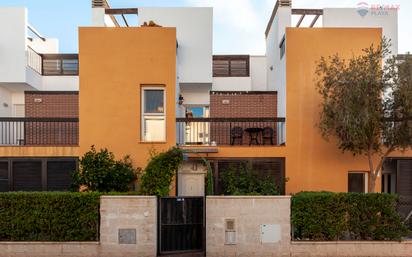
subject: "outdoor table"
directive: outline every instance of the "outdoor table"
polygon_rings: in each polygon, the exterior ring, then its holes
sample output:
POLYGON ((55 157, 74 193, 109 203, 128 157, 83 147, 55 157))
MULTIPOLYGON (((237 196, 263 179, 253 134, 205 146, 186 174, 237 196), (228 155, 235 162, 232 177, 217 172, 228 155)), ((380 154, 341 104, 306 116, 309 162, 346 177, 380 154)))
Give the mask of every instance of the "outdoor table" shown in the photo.
POLYGON ((250 128, 246 128, 245 131, 246 132, 249 134, 250 138, 249 145, 251 145, 253 141, 258 145, 260 144, 258 140, 259 134, 263 132, 263 128, 256 127, 252 127, 250 128))

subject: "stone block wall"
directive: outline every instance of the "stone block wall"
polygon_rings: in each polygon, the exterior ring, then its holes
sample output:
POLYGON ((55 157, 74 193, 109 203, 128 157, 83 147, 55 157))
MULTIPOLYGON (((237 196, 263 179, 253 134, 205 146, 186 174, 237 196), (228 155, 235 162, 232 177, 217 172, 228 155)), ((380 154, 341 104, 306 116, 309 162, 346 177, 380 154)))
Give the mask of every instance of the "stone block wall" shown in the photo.
POLYGON ((206 205, 206 249, 208 257, 227 256, 290 256, 290 196, 212 196, 207 198, 206 205), (235 244, 229 244, 226 239, 226 220, 234 220, 235 244), (262 234, 262 225, 274 228, 270 231, 274 233, 265 243, 262 234))
POLYGON ((400 242, 392 241, 324 241, 320 242, 308 241, 305 242, 301 241, 293 241, 291 244, 290 256, 293 257, 370 257, 368 256, 380 257, 397 256, 408 257, 412 256, 412 241, 409 240, 400 242))
MULTIPOLYGON (((208 196, 206 200, 206 257, 251 257, 255 256, 264 257, 276 257, 280 256, 297 257, 338 257, 395 256, 412 257, 412 241, 333 241, 325 242, 303 241, 291 241, 290 210, 290 196, 208 196), (227 221, 232 221, 229 238, 227 221)), ((145 196, 102 196, 101 201, 101 211, 100 242, 0 242, 0 257, 73 257, 115 257, 126 256, 155 257, 157 253, 157 197, 145 196)))
POLYGON ((157 255, 157 199, 153 196, 102 196, 101 201, 100 214, 101 218, 100 229, 100 256, 130 256, 153 257, 157 255))

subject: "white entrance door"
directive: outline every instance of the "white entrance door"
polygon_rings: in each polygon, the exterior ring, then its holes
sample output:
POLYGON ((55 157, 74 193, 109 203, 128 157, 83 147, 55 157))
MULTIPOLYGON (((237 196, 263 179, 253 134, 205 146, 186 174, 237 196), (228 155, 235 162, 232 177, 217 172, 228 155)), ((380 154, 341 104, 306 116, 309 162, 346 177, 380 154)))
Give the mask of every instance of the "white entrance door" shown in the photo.
POLYGON ((179 185, 178 192, 179 196, 204 196, 204 186, 205 188, 204 180, 205 182, 204 174, 200 173, 195 174, 191 173, 182 173, 184 174, 179 174, 179 185))

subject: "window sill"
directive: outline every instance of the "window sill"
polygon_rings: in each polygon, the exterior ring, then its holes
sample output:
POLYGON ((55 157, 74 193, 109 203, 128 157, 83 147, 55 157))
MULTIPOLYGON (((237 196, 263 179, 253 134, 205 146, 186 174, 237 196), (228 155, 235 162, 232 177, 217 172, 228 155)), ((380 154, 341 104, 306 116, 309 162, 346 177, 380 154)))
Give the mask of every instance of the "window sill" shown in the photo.
POLYGON ((140 144, 166 144, 169 142, 165 141, 139 141, 140 144))

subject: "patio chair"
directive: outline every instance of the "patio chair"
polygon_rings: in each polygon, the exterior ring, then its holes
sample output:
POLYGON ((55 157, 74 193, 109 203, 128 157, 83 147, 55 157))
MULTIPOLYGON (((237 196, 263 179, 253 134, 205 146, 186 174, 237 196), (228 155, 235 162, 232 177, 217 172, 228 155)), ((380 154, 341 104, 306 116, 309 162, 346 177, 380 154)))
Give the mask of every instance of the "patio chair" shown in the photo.
POLYGON ((235 126, 237 127, 233 127, 230 132, 231 141, 230 144, 233 145, 234 145, 236 139, 239 139, 240 141, 241 146, 243 142, 243 129, 241 127, 235 126))
POLYGON ((263 127, 262 137, 263 145, 265 145, 265 141, 268 140, 270 140, 270 144, 273 145, 274 145, 274 139, 273 141, 274 135, 274 129, 270 127, 265 127, 264 129, 263 127))

